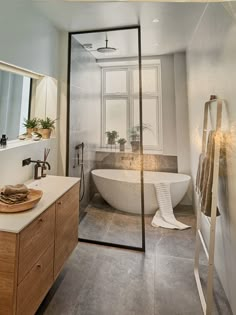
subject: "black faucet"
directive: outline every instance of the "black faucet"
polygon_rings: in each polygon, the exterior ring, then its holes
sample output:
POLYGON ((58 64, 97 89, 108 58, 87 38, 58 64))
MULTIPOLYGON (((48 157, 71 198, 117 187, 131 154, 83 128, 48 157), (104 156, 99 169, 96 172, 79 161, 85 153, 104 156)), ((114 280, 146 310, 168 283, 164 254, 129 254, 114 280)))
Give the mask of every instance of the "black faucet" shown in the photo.
POLYGON ((42 177, 46 177, 46 172, 45 174, 46 166, 47 165, 49 171, 51 169, 51 167, 49 163, 45 161, 37 160, 31 160, 30 158, 30 163, 28 164, 33 163, 35 163, 34 172, 34 179, 40 179, 42 177), (41 173, 40 175, 39 169, 41 166, 41 173))

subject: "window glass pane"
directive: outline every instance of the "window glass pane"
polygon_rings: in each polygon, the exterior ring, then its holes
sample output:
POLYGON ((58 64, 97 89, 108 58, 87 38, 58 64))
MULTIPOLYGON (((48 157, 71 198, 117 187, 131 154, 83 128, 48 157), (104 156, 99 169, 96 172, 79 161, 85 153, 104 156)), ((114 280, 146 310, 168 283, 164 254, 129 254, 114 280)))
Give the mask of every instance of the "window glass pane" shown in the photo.
MULTIPOLYGON (((143 93, 156 93, 158 89, 157 74, 157 68, 148 68, 142 70, 142 89, 143 93)), ((136 70, 133 70, 133 89, 134 93, 138 93, 139 91, 139 74, 138 69, 134 69, 136 70)))
POLYGON ((106 126, 105 131, 112 131, 114 130, 118 132, 120 138, 127 138, 127 100, 122 99, 118 99, 116 100, 106 100, 106 126))
MULTIPOLYGON (((158 144, 157 137, 157 102, 158 102, 157 98, 150 99, 144 98, 143 101, 143 124, 144 128, 143 137, 143 144, 146 146, 155 146, 158 144), (147 129, 145 129, 145 126, 147 126, 147 129)), ((134 101, 134 125, 140 124, 139 123, 139 100, 137 99, 135 100, 134 101)))
POLYGON ((126 82, 127 78, 127 71, 123 70, 119 70, 115 71, 106 71, 105 74, 105 80, 106 84, 105 89, 105 93, 109 93, 113 94, 118 93, 127 93, 127 86, 126 82))

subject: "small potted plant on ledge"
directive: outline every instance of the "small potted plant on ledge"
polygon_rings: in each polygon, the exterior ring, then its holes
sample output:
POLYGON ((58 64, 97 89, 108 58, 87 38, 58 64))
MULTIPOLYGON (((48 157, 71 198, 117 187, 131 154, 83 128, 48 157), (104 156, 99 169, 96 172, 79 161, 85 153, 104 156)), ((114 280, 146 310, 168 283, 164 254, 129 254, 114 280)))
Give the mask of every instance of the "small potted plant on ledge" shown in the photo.
POLYGON ((126 139, 122 138, 121 138, 117 141, 120 145, 120 152, 124 152, 125 150, 125 143, 127 142, 126 139))
POLYGON ((56 119, 52 120, 51 118, 47 117, 45 118, 47 119, 39 119, 40 127, 41 127, 39 131, 42 136, 43 139, 49 139, 51 135, 52 130, 55 129, 55 123, 56 119))
POLYGON ((114 145, 116 140, 119 136, 118 132, 114 130, 112 131, 108 131, 104 133, 107 135, 107 144, 112 145, 114 145))
MULTIPOLYGON (((132 127, 129 132, 130 136, 130 141, 132 149, 132 152, 138 152, 140 149, 140 125, 135 125, 137 126, 132 127)), ((146 124, 143 124, 142 129, 143 131, 147 130, 151 131, 151 129, 150 125, 146 124)))
POLYGON ((30 138, 32 137, 32 132, 37 132, 38 128, 37 129, 38 125, 38 120, 37 118, 27 119, 25 117, 24 121, 23 126, 26 127, 27 133, 27 137, 30 138))

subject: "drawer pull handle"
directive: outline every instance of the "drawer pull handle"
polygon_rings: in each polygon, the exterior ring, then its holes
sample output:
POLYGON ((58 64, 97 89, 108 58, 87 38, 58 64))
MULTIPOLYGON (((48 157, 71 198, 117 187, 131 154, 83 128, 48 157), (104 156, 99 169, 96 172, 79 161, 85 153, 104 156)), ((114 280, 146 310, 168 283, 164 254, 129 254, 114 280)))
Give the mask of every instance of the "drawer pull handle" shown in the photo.
POLYGON ((62 205, 62 201, 60 201, 59 200, 58 205, 62 205))
POLYGON ((42 265, 40 264, 38 264, 36 265, 38 269, 41 269, 42 265))
POLYGON ((41 217, 38 221, 41 223, 42 221, 43 223, 43 219, 41 217))

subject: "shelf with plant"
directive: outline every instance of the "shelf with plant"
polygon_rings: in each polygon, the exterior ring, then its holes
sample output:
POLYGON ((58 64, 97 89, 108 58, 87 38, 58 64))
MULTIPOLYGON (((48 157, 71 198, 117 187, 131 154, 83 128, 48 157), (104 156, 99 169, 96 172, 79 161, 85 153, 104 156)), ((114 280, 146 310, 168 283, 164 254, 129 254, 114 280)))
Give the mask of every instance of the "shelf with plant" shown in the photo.
POLYGON ((125 143, 128 141, 124 138, 122 138, 118 139, 117 143, 118 142, 120 146, 120 150, 121 152, 125 151, 125 143))
POLYGON ((39 132, 42 136, 43 139, 49 139, 51 135, 52 130, 55 129, 55 125, 56 119, 54 119, 54 120, 48 117, 45 118, 47 119, 39 119, 39 132))
MULTIPOLYGON (((130 142, 132 148, 132 152, 136 152, 140 150, 140 136, 141 126, 139 125, 135 125, 129 130, 129 134, 130 142)), ((145 122, 142 126, 142 131, 152 131, 151 126, 149 124, 145 124, 145 122)))
POLYGON ((107 137, 107 144, 112 145, 114 145, 116 142, 116 140, 119 136, 118 132, 114 130, 112 131, 106 131, 105 133, 107 137))
POLYGON ((32 132, 37 132, 38 128, 38 120, 37 118, 33 118, 29 119, 31 118, 26 119, 25 117, 23 125, 26 128, 27 132, 27 137, 30 138, 32 137, 32 132))

